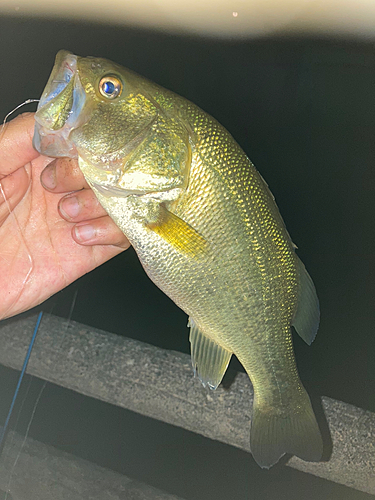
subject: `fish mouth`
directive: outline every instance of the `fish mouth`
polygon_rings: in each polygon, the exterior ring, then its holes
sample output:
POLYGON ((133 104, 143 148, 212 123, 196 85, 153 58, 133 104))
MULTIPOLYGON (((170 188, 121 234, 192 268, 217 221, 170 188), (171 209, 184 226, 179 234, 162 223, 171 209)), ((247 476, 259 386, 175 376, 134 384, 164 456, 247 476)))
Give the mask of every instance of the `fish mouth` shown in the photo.
POLYGON ((77 68, 77 56, 63 50, 58 52, 54 67, 40 100, 35 117, 35 125, 33 141, 33 147, 40 153, 47 156, 77 158, 77 151, 69 136, 72 130, 85 122, 85 115, 82 111, 86 100, 85 93, 80 81, 77 68))

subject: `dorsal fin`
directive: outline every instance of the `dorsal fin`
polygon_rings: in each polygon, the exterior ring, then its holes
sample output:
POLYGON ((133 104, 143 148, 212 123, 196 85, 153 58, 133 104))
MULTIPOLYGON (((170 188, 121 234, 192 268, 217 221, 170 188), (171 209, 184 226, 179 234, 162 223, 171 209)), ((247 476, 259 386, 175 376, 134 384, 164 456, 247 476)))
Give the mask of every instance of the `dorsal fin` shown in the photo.
POLYGON ((315 287, 311 278, 299 258, 297 258, 299 279, 299 292, 297 309, 292 324, 302 339, 309 345, 312 343, 316 336, 319 325, 320 316, 319 303, 315 287))
POLYGON ((223 377, 227 368, 232 355, 232 353, 216 343, 203 334, 195 324, 193 319, 189 318, 190 333, 191 353, 191 357, 194 373, 197 374, 204 387, 208 386, 211 389, 216 389, 223 377))

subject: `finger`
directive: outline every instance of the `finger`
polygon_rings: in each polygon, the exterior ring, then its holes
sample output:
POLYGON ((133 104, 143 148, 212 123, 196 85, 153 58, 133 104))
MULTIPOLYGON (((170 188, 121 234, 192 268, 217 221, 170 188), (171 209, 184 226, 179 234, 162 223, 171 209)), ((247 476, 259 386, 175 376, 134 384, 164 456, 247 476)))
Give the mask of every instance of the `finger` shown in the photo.
POLYGON ((50 163, 43 171, 41 175, 41 182, 44 188, 55 193, 59 193, 80 190, 80 189, 89 187, 80 169, 79 168, 77 160, 70 158, 57 158, 50 163))
POLYGON ((126 237, 107 214, 106 216, 77 224, 73 227, 72 232, 73 239, 78 243, 82 245, 113 245, 123 249, 129 248, 130 244, 126 237))
POLYGON ((98 218, 108 215, 102 207, 91 189, 84 189, 66 196, 61 199, 58 206, 59 213, 64 219, 70 222, 78 222, 98 218))
POLYGON ((34 113, 25 113, 20 115, 0 128, 0 177, 9 175, 40 155, 32 146, 32 140, 34 128, 34 113))

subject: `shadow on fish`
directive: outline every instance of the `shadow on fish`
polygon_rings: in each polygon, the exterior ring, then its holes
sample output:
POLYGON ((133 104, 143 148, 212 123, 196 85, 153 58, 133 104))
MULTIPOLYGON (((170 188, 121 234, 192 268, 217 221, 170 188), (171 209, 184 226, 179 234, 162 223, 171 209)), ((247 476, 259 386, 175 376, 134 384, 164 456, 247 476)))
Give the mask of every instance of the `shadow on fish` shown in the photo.
POLYGON ((132 244, 147 274, 189 317, 192 365, 202 384, 214 390, 220 383, 233 353, 237 356, 251 379, 254 389, 250 444, 253 457, 261 467, 269 468, 287 452, 307 461, 320 461, 322 454, 322 438, 307 394, 298 376, 292 342, 291 325, 309 345, 314 339, 319 325, 319 305, 314 285, 298 256, 268 186, 231 135, 213 118, 189 101, 108 60, 90 57, 78 57, 66 51, 60 51, 39 104, 35 119, 34 147, 45 156, 77 158, 80 168, 101 204, 132 244))

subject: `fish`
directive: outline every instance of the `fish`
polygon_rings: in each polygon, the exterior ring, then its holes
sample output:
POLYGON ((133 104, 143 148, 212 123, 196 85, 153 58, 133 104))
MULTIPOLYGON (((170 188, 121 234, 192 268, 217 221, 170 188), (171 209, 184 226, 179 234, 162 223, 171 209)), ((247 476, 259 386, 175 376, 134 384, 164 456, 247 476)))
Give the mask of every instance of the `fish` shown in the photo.
POLYGON ((212 117, 190 101, 113 62, 102 58, 77 56, 63 49, 57 54, 51 74, 41 97, 35 117, 34 148, 45 156, 77 158, 80 169, 102 206, 131 242, 149 278, 189 316, 192 367, 204 386, 214 390, 220 384, 233 354, 238 358, 251 380, 254 392, 250 433, 250 447, 253 457, 261 468, 270 468, 285 454, 295 455, 306 461, 320 461, 323 448, 322 438, 309 397, 298 375, 292 341, 292 326, 309 346, 316 336, 320 318, 318 298, 313 282, 299 258, 268 186, 245 153, 226 129, 212 117))

